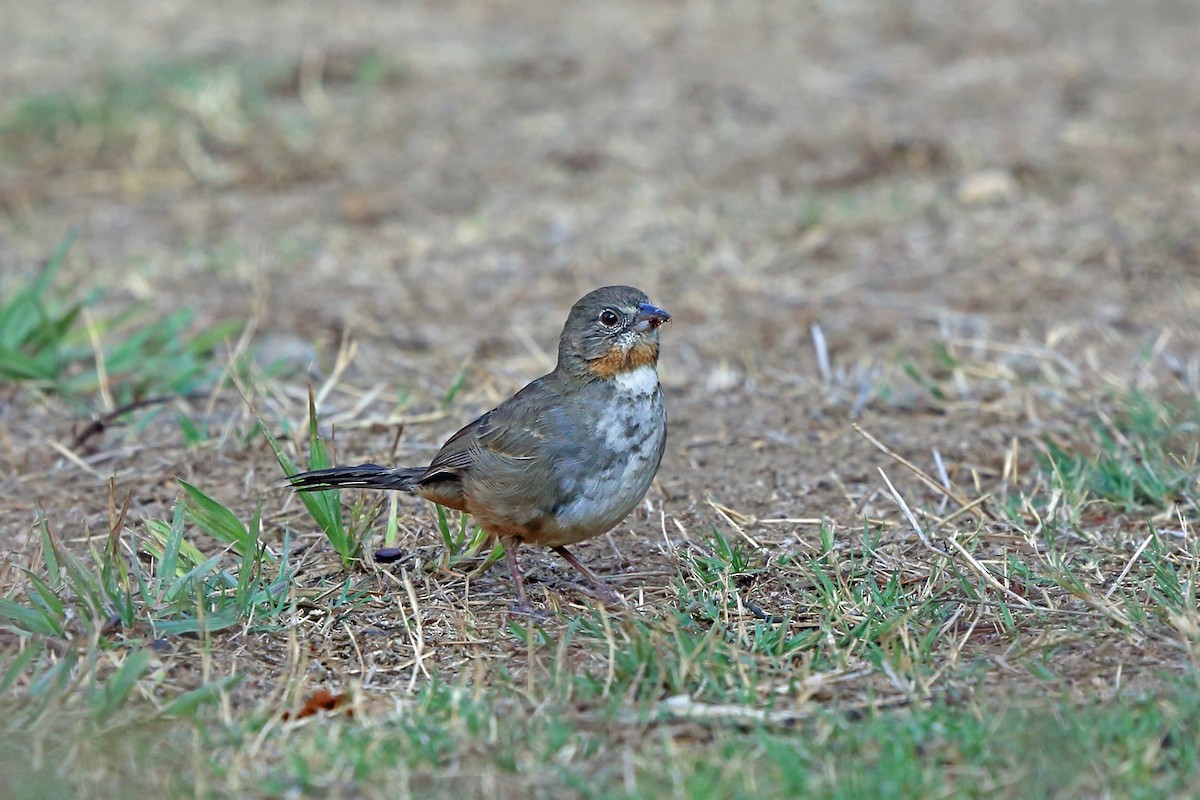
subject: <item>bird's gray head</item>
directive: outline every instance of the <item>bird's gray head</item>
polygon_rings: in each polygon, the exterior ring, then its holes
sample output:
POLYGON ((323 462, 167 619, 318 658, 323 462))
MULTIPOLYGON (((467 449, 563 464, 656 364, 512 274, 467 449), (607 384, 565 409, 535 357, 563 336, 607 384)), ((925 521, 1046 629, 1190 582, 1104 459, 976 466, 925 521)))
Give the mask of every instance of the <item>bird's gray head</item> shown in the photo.
POLYGON ((627 286, 607 286, 592 291, 575 303, 570 312, 560 339, 558 364, 560 369, 589 373, 593 376, 606 379, 620 373, 656 363, 659 349, 659 327, 671 318, 667 312, 650 303, 647 295, 641 290, 627 286))

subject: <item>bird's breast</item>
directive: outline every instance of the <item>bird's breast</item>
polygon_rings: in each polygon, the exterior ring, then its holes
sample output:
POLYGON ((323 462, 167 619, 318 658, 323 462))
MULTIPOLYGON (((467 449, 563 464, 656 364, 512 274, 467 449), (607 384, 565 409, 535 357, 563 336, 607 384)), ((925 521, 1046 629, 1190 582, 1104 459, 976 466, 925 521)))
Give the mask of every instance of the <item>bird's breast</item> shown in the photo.
POLYGON ((592 396, 586 399, 591 423, 587 427, 587 441, 579 443, 581 457, 562 464, 558 474, 560 500, 554 514, 557 525, 564 535, 575 541, 604 533, 620 522, 643 498, 657 471, 664 450, 666 433, 666 414, 660 385, 654 367, 639 367, 596 385, 592 396))

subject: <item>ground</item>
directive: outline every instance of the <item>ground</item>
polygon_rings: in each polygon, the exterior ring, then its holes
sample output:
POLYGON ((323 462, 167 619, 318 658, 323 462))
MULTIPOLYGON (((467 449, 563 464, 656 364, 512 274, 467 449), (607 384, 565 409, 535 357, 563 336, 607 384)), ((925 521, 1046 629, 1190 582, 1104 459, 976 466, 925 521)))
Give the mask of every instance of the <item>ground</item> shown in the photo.
POLYGON ((95 796, 96 787, 214 796, 893 796, 1150 796, 1198 791, 1197 443, 1200 349, 1200 97, 1195 90, 1200 9, 1192 2, 454 2, 307 4, 125 2, 7 7, 0 43, 0 447, 0 638, 10 722, 0 752, 9 796, 95 796), (671 313, 659 363, 671 424, 664 464, 643 505, 613 532, 577 550, 627 598, 628 608, 602 607, 551 552, 522 550, 532 598, 546 618, 513 616, 511 582, 459 522, 408 496, 367 520, 375 495, 345 492, 347 559, 290 491, 255 413, 291 459, 307 467, 309 389, 337 462, 426 463, 446 436, 553 365, 557 336, 572 301, 603 283, 633 283, 671 313), (107 586, 89 606, 70 554, 107 586), (77 303, 82 311, 41 328, 21 308, 61 315, 77 303), (48 262, 57 272, 35 301, 26 292, 48 262), (323 689, 333 711, 302 714, 323 689), (374 561, 382 546, 401 548, 396 563, 374 561))

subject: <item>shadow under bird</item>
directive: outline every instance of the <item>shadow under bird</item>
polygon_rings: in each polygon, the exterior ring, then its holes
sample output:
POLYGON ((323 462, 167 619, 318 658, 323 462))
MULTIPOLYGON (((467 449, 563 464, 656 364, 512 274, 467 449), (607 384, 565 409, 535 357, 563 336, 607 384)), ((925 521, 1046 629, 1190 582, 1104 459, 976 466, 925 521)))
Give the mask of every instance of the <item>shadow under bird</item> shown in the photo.
POLYGON ((556 367, 451 436, 427 467, 388 467, 372 464, 316 470, 291 476, 291 485, 300 492, 337 488, 368 488, 410 491, 439 505, 470 513, 485 532, 502 541, 521 610, 529 608, 517 558, 520 544, 550 547, 590 581, 606 602, 621 602, 611 587, 570 552, 566 546, 607 533, 624 519, 644 497, 660 465, 665 446, 667 419, 657 368, 660 326, 671 318, 667 312, 651 304, 645 292, 629 286, 608 286, 592 291, 573 304, 561 334, 556 367))

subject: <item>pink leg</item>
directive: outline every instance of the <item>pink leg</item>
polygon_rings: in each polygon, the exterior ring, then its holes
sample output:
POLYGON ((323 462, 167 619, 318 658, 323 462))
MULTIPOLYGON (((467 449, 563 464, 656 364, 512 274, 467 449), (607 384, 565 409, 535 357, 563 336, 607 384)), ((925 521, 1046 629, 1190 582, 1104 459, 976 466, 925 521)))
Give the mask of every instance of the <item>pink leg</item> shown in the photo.
POLYGON ((623 601, 620 595, 604 580, 581 562, 564 546, 554 546, 552 550, 562 557, 574 568, 588 579, 601 595, 600 599, 604 602, 616 605, 620 605, 623 601))
POLYGON ((533 609, 528 603, 525 591, 517 557, 519 542, 511 540, 503 541, 505 552, 505 558, 511 573, 517 596, 517 603, 514 610, 519 613, 533 615, 533 609))

